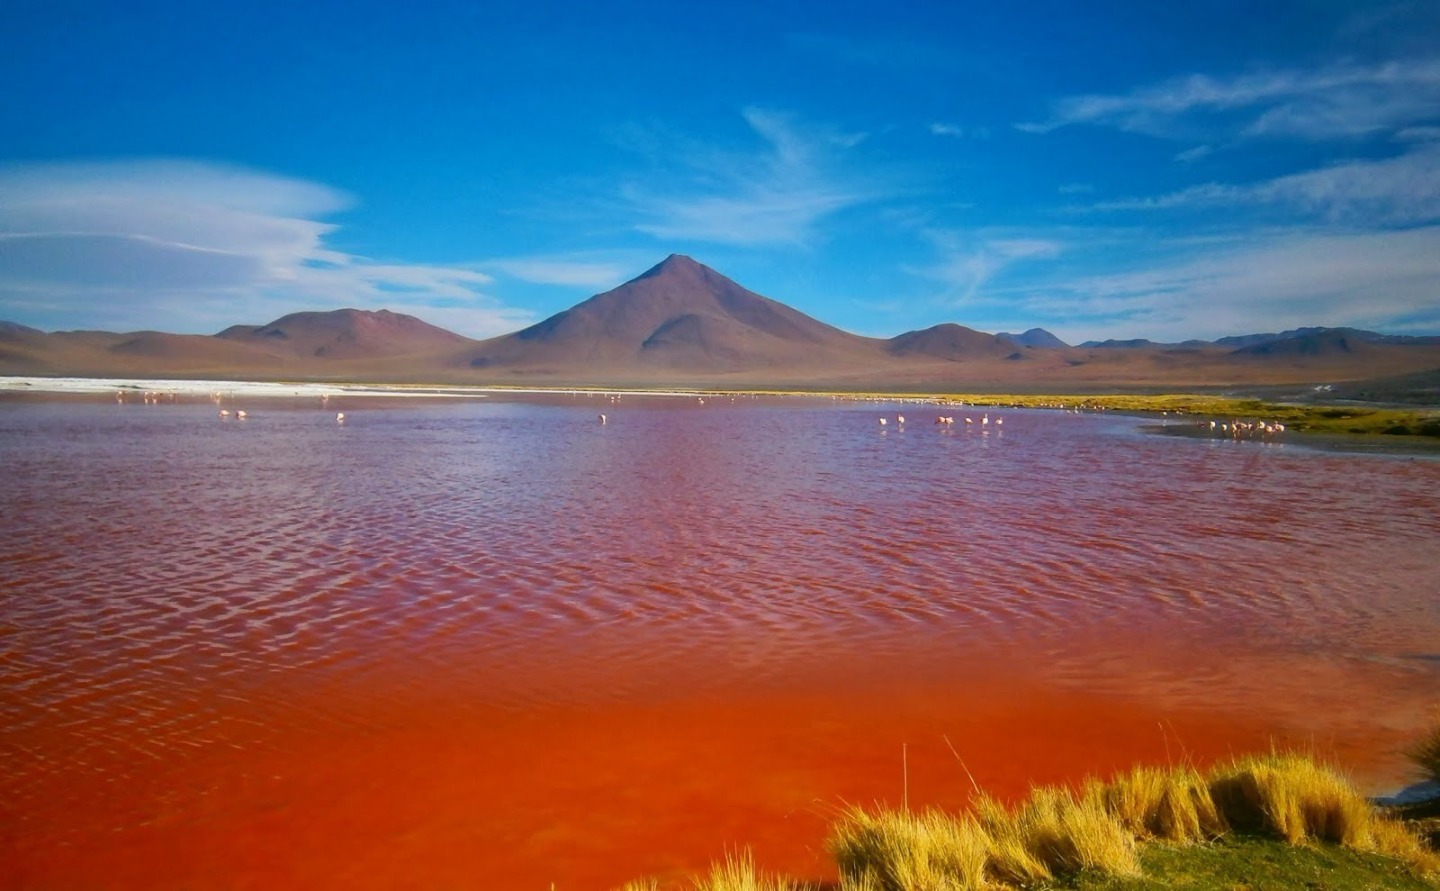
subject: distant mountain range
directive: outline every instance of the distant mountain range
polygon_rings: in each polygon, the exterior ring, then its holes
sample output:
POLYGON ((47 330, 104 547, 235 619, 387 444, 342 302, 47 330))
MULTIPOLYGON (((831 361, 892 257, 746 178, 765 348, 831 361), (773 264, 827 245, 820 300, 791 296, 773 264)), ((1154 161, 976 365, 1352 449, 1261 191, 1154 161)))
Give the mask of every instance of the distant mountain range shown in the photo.
POLYGON ((1005 387, 1030 390, 1171 385, 1225 385, 1360 381, 1440 369, 1440 338, 1401 337, 1345 328, 1312 328, 1166 345, 1143 340, 1090 342, 1072 348, 1044 329, 994 335, 949 323, 884 339, 853 335, 747 289, 688 257, 673 255, 638 277, 518 332, 485 340, 470 339, 401 313, 353 310, 293 313, 264 325, 234 325, 214 335, 80 331, 50 333, 0 321, 0 374, 342 380, 560 386, 608 385, 763 386, 953 390, 1005 387))
POLYGON ((1079 345, 1083 348, 1178 348, 1218 346, 1238 351, 1261 352, 1311 352, 1331 350, 1349 351, 1358 343, 1417 344, 1440 344, 1440 337, 1419 337, 1383 334, 1354 328, 1305 327, 1277 333, 1266 333, 1223 337, 1214 341, 1190 340, 1178 343, 1160 343, 1144 339, 1088 341, 1079 345), (1283 342, 1287 346, 1273 347, 1283 342))

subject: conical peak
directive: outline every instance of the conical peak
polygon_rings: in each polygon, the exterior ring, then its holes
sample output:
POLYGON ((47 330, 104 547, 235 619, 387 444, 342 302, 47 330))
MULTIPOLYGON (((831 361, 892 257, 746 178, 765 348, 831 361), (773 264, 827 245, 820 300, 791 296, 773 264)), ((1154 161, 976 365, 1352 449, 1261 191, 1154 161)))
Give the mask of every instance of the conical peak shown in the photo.
POLYGON ((666 274, 672 275, 683 273, 695 274, 704 272, 706 268, 692 258, 681 254, 673 253, 650 269, 638 276, 636 280, 648 278, 659 275, 666 274))

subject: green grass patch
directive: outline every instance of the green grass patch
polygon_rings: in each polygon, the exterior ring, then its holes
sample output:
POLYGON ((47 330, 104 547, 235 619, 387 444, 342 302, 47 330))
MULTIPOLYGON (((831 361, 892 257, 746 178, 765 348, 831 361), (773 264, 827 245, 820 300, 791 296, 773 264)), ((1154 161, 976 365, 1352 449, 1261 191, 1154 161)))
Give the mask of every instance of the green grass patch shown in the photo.
POLYGON ((1288 431, 1335 434, 1440 436, 1440 410, 1375 408, 1366 406, 1329 406, 1271 402, 1258 399, 1189 394, 1065 395, 1025 395, 955 394, 939 398, 969 405, 1069 409, 1191 416, 1201 419, 1259 421, 1284 424, 1288 431))
POLYGON ((1301 846, 1270 839, 1234 835, 1211 844, 1181 847, 1157 843, 1143 846, 1140 853, 1141 875, 1132 877, 1084 873, 1071 876, 1051 887, 1095 891, 1160 891, 1164 889, 1189 889, 1193 891, 1376 891, 1381 888, 1402 891, 1435 891, 1436 883, 1419 876, 1403 861, 1375 854, 1358 852, 1335 846, 1301 846))

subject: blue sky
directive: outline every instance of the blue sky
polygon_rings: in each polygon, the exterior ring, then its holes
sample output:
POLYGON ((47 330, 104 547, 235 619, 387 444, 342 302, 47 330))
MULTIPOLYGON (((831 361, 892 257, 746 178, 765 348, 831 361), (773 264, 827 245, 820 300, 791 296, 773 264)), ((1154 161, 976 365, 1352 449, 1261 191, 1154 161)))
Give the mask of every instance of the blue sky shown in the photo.
POLYGON ((1065 339, 1213 337, 1321 324, 1440 335, 1440 4, 1303 2, 727 3, 229 3, 9 1, 0 10, 0 318, 50 330, 93 328, 207 333, 304 309, 393 308, 477 338, 513 331, 636 275, 673 252, 688 254, 759 292, 852 332, 884 337, 950 320, 989 332, 1043 326, 1065 339))

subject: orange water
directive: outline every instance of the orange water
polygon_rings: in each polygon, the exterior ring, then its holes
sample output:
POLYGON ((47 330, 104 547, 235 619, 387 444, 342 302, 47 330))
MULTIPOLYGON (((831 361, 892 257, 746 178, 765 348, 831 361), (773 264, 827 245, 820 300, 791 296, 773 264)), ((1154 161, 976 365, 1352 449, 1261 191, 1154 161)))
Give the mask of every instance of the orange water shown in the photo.
POLYGON ((1210 760, 1277 740, 1320 749, 1377 790, 1406 780, 1398 748, 1435 707, 1440 616, 1440 462, 1312 452, 1292 445, 1150 437, 1128 419, 1007 411, 1004 426, 939 428, 914 405, 901 431, 893 407, 792 401, 556 397, 546 401, 348 407, 346 426, 313 405, 253 405, 245 423, 219 421, 208 403, 155 406, 0 404, 0 584, 0 885, 26 887, 380 887, 606 888, 639 876, 679 877, 744 846, 767 868, 824 879, 826 825, 847 802, 963 806, 974 783, 1005 796, 1146 760, 1210 760))

